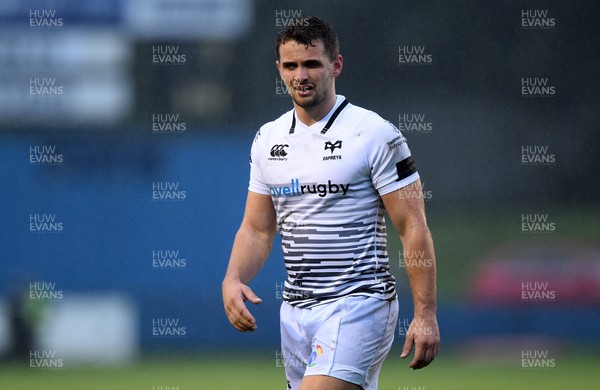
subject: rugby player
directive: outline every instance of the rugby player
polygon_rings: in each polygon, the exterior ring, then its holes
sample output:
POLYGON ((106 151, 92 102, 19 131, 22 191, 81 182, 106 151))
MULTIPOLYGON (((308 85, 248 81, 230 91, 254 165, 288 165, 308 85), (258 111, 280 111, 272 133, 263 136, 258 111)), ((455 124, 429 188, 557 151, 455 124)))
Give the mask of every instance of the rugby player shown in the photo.
POLYGON ((304 390, 335 389, 376 389, 381 366, 392 345, 398 316, 398 303, 394 278, 390 273, 386 242, 386 213, 401 237, 414 305, 413 319, 407 331, 401 357, 405 358, 415 349, 410 368, 419 369, 429 365, 437 355, 440 341, 436 312, 436 271, 433 241, 427 225, 419 175, 405 139, 396 127, 373 112, 351 104, 344 96, 336 95, 335 80, 342 73, 343 63, 336 32, 329 24, 316 17, 307 17, 297 23, 291 23, 279 33, 276 44, 276 65, 293 101, 293 109, 259 129, 252 145, 250 159, 250 181, 244 217, 235 238, 227 271, 222 286, 224 305, 228 319, 237 330, 244 332, 257 330, 257 324, 244 302, 259 304, 261 300, 248 285, 260 270, 269 254, 276 231, 280 232, 287 275, 280 312, 281 343, 288 388, 304 390))

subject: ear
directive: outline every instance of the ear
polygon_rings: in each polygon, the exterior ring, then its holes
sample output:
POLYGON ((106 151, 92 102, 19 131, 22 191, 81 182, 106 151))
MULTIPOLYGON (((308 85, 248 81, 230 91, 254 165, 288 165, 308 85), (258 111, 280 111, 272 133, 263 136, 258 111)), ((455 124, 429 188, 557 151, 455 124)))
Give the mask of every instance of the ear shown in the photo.
POLYGON ((334 58, 333 65, 333 71, 332 73, 335 78, 339 77, 342 71, 343 65, 343 58, 339 53, 335 59, 334 58))

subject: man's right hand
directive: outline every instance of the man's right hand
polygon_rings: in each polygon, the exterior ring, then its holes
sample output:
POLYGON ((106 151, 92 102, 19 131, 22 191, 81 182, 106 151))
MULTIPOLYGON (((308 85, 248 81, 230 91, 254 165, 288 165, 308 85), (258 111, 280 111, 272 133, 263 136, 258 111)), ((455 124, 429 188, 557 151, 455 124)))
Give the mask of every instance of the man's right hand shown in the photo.
POLYGON ((222 287, 223 301, 226 314, 231 324, 238 330, 242 332, 253 331, 257 329, 257 327, 255 319, 245 305, 244 301, 249 301, 255 304, 259 304, 263 301, 254 294, 250 288, 239 281, 223 281, 222 287))

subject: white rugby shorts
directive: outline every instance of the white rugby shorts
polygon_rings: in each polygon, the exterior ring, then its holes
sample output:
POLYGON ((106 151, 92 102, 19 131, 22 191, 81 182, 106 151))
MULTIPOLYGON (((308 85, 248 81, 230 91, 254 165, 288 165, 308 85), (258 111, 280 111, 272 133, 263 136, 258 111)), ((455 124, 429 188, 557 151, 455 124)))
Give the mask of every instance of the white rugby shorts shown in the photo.
POLYGON ((384 301, 372 297, 357 295, 350 295, 331 302, 305 309, 294 307, 283 301, 280 311, 280 323, 282 347, 282 355, 289 389, 298 390, 303 377, 310 375, 323 375, 335 377, 358 385, 367 390, 377 389, 380 370, 384 360, 392 346, 398 314, 398 300, 384 301))

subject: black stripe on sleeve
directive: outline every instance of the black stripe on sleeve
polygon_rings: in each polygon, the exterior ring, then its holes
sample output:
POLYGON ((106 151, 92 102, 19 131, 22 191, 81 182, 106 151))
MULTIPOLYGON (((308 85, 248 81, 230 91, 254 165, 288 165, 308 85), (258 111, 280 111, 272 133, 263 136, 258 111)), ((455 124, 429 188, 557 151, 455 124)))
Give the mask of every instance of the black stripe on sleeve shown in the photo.
POLYGON ((397 163, 396 166, 398 177, 395 181, 400 181, 417 172, 416 165, 411 155, 405 159, 397 163))

